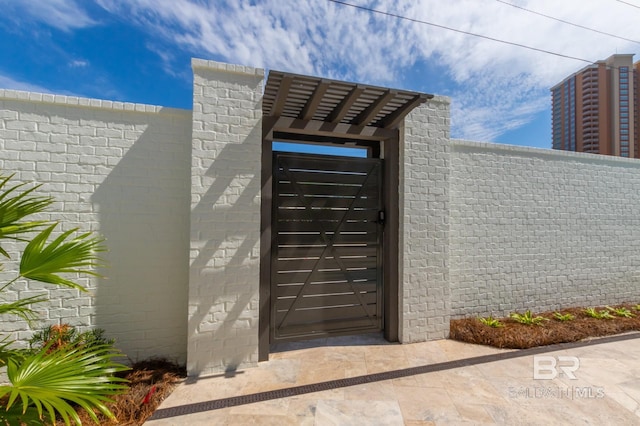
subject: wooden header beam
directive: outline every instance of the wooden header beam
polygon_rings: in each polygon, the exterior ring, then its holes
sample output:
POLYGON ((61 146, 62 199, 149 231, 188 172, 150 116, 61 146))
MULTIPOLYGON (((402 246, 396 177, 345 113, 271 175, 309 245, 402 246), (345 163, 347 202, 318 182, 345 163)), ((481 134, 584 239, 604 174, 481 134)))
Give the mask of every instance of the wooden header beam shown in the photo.
POLYGON ((343 123, 331 123, 323 121, 305 120, 286 117, 274 118, 276 117, 266 117, 263 121, 263 137, 268 140, 273 140, 273 131, 316 136, 339 136, 367 140, 385 140, 397 137, 397 129, 385 129, 377 127, 367 126, 359 126, 343 123))

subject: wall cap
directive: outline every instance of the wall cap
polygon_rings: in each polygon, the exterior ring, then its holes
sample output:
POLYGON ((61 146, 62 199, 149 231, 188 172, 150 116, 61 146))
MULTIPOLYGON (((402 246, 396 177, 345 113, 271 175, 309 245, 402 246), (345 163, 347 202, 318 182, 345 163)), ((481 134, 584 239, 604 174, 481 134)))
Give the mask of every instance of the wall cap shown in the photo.
POLYGON ((104 109, 119 111, 147 113, 167 113, 181 115, 191 115, 191 110, 145 104, 96 99, 69 95, 64 95, 23 91, 8 89, 0 89, 0 100, 15 100, 19 101, 40 103, 89 108, 104 109))
POLYGON ((450 105, 451 103, 451 98, 447 96, 438 95, 434 95, 434 97, 428 100, 427 103, 437 103, 450 105))
POLYGON ((201 69, 205 69, 217 71, 224 71, 230 73, 242 74, 263 77, 265 74, 265 70, 261 68, 255 68, 248 66, 232 64, 196 58, 191 58, 192 70, 201 69))
POLYGON ((507 153, 512 153, 516 155, 539 156, 568 160, 572 159, 585 162, 623 164, 636 166, 640 168, 640 160, 638 159, 596 154, 539 148, 487 142, 478 142, 465 140, 451 139, 451 143, 452 149, 460 151, 465 150, 488 151, 507 153))

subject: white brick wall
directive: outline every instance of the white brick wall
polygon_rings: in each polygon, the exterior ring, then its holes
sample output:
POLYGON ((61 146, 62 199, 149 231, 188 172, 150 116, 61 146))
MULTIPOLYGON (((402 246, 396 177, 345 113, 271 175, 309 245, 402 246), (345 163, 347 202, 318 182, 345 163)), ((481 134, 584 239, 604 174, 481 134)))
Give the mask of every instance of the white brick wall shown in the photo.
POLYGON ((505 315, 515 310, 548 310, 571 306, 607 304, 640 300, 640 161, 602 156, 458 141, 452 143, 451 166, 450 268, 452 312, 454 316, 485 315, 505 315))
POLYGON ((448 217, 449 195, 449 99, 442 97, 437 97, 414 109, 405 119, 404 142, 400 137, 400 259, 400 341, 404 343, 443 338, 448 335, 450 306, 449 294, 448 253, 449 226, 448 217))
MULTIPOLYGON (((48 295, 50 303, 38 307, 43 325, 60 323, 103 328, 131 360, 163 355, 186 363, 190 375, 196 376, 255 365, 258 359, 260 192, 263 70, 195 59, 193 112, 152 106, 5 90, 0 90, 0 171, 17 174, 17 180, 44 183, 40 193, 56 197, 48 218, 62 221, 63 229, 78 228, 102 232, 107 239, 108 280, 81 278, 91 293, 85 294, 35 283, 19 282, 1 295, 9 300, 40 294, 48 295)), ((412 111, 406 118, 400 141, 400 341, 411 342, 447 337, 450 316, 503 315, 515 310, 640 301, 640 161, 615 158, 449 140, 449 99, 438 96, 412 111)), ((25 341, 33 332, 21 322, 3 318, 0 331, 25 341)), ((12 278, 16 263, 7 262, 0 278, 12 278)), ((16 245, 3 245, 17 258, 16 245)))
MULTIPOLYGON (((80 279, 91 290, 88 294, 36 283, 19 282, 0 296, 12 299, 38 294, 47 294, 50 303, 36 306, 42 320, 38 325, 69 323, 76 326, 105 328, 107 336, 116 338, 118 347, 132 360, 163 355, 184 363, 186 358, 187 299, 191 117, 191 112, 154 106, 5 90, 0 90, 0 170, 4 173, 16 173, 16 181, 31 181, 44 184, 38 193, 56 198, 48 218, 61 221, 62 229, 79 228, 103 233, 109 252, 105 256, 109 265, 103 272, 109 279, 80 279)), ((19 339, 28 339, 33 332, 23 323, 4 317, 0 328, 19 339)), ((2 278, 13 276, 17 264, 8 262, 2 278)))
POLYGON ((192 63, 194 71, 193 139, 192 156, 191 259, 189 293, 189 343, 187 368, 190 375, 194 376, 256 365, 258 358, 260 200, 262 97, 264 70, 195 59, 192 63))

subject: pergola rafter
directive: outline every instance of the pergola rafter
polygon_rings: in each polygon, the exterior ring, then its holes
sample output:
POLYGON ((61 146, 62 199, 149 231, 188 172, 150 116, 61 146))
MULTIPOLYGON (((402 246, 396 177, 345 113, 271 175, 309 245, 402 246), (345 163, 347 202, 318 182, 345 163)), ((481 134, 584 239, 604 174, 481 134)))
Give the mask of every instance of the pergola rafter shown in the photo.
POLYGON ((286 118, 308 122, 319 122, 348 125, 363 128, 372 127, 386 129, 395 129, 406 115, 419 104, 433 97, 433 95, 403 90, 395 90, 374 86, 293 74, 270 70, 263 100, 263 117, 286 118))

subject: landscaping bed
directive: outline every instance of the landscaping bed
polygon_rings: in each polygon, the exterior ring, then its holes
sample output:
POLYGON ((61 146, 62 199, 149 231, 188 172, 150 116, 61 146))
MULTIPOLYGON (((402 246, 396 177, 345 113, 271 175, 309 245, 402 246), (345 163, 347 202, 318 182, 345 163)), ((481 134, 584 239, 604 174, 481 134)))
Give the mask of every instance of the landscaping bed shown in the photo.
MULTIPOLYGON (((171 362, 160 359, 152 359, 135 363, 121 376, 129 380, 128 385, 129 389, 126 393, 113 397, 114 403, 108 404, 108 408, 116 417, 117 421, 112 421, 102 415, 97 414, 101 425, 116 425, 123 426, 142 425, 153 413, 161 403, 173 390, 186 374, 186 370, 171 362)), ((77 411, 84 425, 94 425, 95 423, 84 410, 78 409, 77 411)), ((56 425, 64 425, 64 421, 59 420, 56 425)))
POLYGON ((492 317, 455 319, 450 321, 450 338, 456 340, 464 342, 494 346, 499 348, 522 349, 553 344, 578 341, 586 338, 613 335, 633 331, 640 331, 640 305, 627 304, 610 306, 603 306, 592 308, 574 308, 538 313, 512 313, 511 317, 497 318, 492 317))

